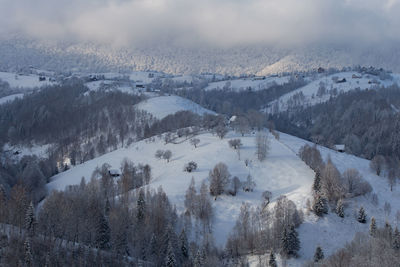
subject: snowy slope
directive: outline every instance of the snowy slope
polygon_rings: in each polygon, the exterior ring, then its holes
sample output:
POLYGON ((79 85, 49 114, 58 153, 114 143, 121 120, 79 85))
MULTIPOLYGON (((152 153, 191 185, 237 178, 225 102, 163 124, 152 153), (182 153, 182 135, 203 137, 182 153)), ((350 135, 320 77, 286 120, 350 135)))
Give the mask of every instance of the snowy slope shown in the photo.
POLYGON ((241 151, 241 161, 236 152, 229 147, 227 141, 231 138, 238 138, 236 134, 230 133, 227 138, 222 140, 210 134, 202 134, 197 137, 202 141, 196 150, 188 141, 178 144, 170 144, 164 145, 163 141, 158 139, 153 143, 147 143, 143 141, 134 144, 128 148, 119 149, 75 167, 53 177, 48 185, 49 190, 55 189, 62 190, 69 184, 79 184, 82 175, 88 180, 95 167, 107 162, 114 168, 119 168, 122 160, 126 157, 137 163, 149 164, 152 168, 152 179, 149 186, 156 188, 161 185, 173 203, 177 205, 178 211, 183 211, 184 195, 192 177, 194 177, 198 189, 202 181, 208 177, 208 172, 219 162, 226 163, 232 176, 238 176, 241 180, 245 180, 248 174, 252 175, 257 185, 256 190, 251 193, 239 192, 236 197, 226 196, 219 197, 213 204, 215 212, 214 234, 218 245, 224 245, 227 237, 234 225, 239 213, 242 202, 248 202, 254 205, 260 204, 262 191, 268 190, 272 192, 274 200, 282 194, 286 195, 301 207, 305 207, 305 200, 310 193, 310 189, 313 179, 313 172, 288 148, 276 140, 271 140, 271 151, 266 161, 261 163, 257 161, 255 154, 255 135, 247 136, 242 138, 243 147, 241 151), (157 160, 154 156, 157 149, 169 149, 173 152, 172 160, 168 163, 163 160, 157 160), (184 164, 193 160, 198 163, 198 170, 192 173, 187 173, 182 171, 184 164), (249 167, 245 166, 244 161, 247 158, 251 160, 249 167))
MULTIPOLYGON (((386 178, 377 176, 369 169, 369 161, 355 156, 344 153, 339 153, 324 147, 319 146, 322 157, 326 160, 329 155, 333 162, 341 173, 348 169, 353 168, 358 170, 366 181, 370 183, 373 189, 373 193, 377 193, 379 200, 379 206, 374 206, 371 202, 371 195, 363 196, 348 200, 348 206, 345 210, 345 219, 340 218, 332 212, 328 215, 319 219, 311 214, 300 227, 299 233, 302 245, 300 252, 302 259, 311 258, 315 252, 315 248, 319 245, 323 248, 325 255, 329 255, 353 239, 356 232, 364 232, 368 231, 370 218, 374 216, 380 228, 384 225, 386 219, 394 226, 400 226, 398 220, 396 220, 396 213, 400 208, 400 188, 396 188, 391 192, 386 178), (355 214, 362 205, 365 209, 367 214, 367 224, 361 224, 356 221, 355 214), (392 212, 389 216, 385 215, 383 208, 385 202, 390 203, 392 212)), ((281 134, 280 139, 282 143, 295 152, 299 151, 300 147, 308 142, 298 138, 285 134, 281 134)))
POLYGON ((259 80, 252 78, 247 78, 237 79, 225 81, 221 81, 209 83, 209 85, 204 90, 220 89, 224 88, 226 86, 230 89, 235 91, 244 90, 250 87, 253 89, 251 90, 257 90, 266 89, 275 84, 281 85, 288 82, 290 78, 290 76, 277 77, 270 76, 272 77, 267 77, 263 80, 259 80))
POLYGON ((19 93, 21 94, 15 94, 3 97, 0 98, 0 105, 8 102, 11 102, 18 98, 22 98, 23 96, 23 94, 19 93))
POLYGON ((276 100, 269 103, 266 110, 269 112, 276 112, 276 110, 279 106, 279 111, 287 111, 289 102, 294 100, 294 96, 300 93, 304 94, 304 100, 296 104, 305 107, 328 101, 331 96, 330 91, 337 89, 337 93, 346 92, 359 88, 362 90, 373 88, 377 86, 389 86, 399 81, 398 75, 393 75, 393 79, 381 80, 376 76, 354 72, 340 72, 328 76, 320 75, 321 77, 311 82, 303 87, 286 94, 276 100), (321 84, 326 88, 326 93, 320 96, 316 96, 321 84), (340 83, 334 81, 335 77, 339 80, 346 79, 346 82, 340 83), (354 74, 357 78, 353 78, 354 74))
POLYGON ((146 111, 154 116, 159 119, 161 119, 171 114, 173 114, 179 111, 191 111, 197 114, 202 115, 206 113, 215 114, 215 112, 208 110, 193 102, 187 99, 177 96, 169 95, 171 96, 162 96, 150 98, 136 105, 138 109, 146 111))
MULTIPOLYGON (((178 210, 182 212, 185 191, 190 182, 191 177, 194 177, 198 189, 201 182, 208 177, 208 173, 218 161, 226 163, 232 176, 237 176, 243 181, 249 173, 253 176, 257 185, 255 192, 250 193, 240 192, 236 197, 222 196, 212 204, 215 210, 214 233, 218 245, 223 245, 238 216, 242 202, 247 202, 255 206, 260 204, 262 191, 268 190, 273 193, 273 200, 283 193, 305 211, 307 199, 311 198, 311 186, 315 173, 298 158, 297 152, 307 141, 281 133, 280 140, 271 139, 271 150, 266 161, 261 163, 257 161, 255 154, 254 135, 241 137, 229 132, 227 137, 222 140, 210 134, 203 134, 198 136, 201 141, 200 145, 196 149, 187 141, 177 144, 165 144, 158 138, 154 143, 142 141, 134 144, 127 148, 122 148, 72 168, 53 177, 48 185, 49 190, 57 189, 62 191, 67 185, 79 183, 82 176, 89 180, 93 169, 107 162, 114 168, 119 168, 122 160, 126 157, 137 163, 150 164, 152 168, 152 179, 149 187, 155 188, 162 185, 172 202, 177 205, 178 210), (237 153, 228 147, 227 141, 231 138, 242 138, 243 146, 239 161, 237 153), (168 163, 162 160, 157 160, 154 156, 157 149, 170 149, 173 154, 172 160, 168 163), (182 171, 184 164, 192 160, 198 163, 198 170, 190 174, 182 171), (244 161, 247 158, 251 160, 249 167, 245 166, 244 161)), ((398 225, 395 214, 400 208, 400 192, 397 187, 391 193, 386 178, 375 176, 369 169, 369 161, 343 153, 339 153, 324 147, 319 147, 325 161, 329 155, 333 162, 338 168, 341 173, 350 168, 356 168, 371 185, 379 198, 378 207, 371 203, 371 194, 347 200, 344 220, 332 212, 322 218, 318 218, 312 213, 306 213, 305 222, 299 227, 299 234, 301 242, 300 258, 288 261, 290 266, 297 266, 312 258, 317 246, 322 246, 326 257, 353 239, 355 233, 368 231, 368 224, 361 224, 356 221, 355 214, 361 205, 365 208, 369 221, 372 215, 376 217, 378 226, 382 226, 386 219, 393 225, 398 225), (391 203, 392 213, 387 217, 382 209, 385 202, 391 203)))
POLYGON ((44 158, 48 157, 48 149, 52 146, 49 144, 42 145, 36 144, 34 144, 30 146, 24 145, 11 145, 7 142, 3 147, 3 151, 9 154, 10 157, 15 160, 19 160, 25 156, 36 156, 40 158, 44 158), (13 153, 16 152, 18 153, 13 153))
POLYGON ((39 81, 39 75, 32 74, 26 75, 21 75, 13 73, 7 72, 0 72, 0 79, 9 83, 10 87, 15 88, 32 88, 55 84, 52 82, 48 81, 48 77, 47 76, 46 81, 39 81))

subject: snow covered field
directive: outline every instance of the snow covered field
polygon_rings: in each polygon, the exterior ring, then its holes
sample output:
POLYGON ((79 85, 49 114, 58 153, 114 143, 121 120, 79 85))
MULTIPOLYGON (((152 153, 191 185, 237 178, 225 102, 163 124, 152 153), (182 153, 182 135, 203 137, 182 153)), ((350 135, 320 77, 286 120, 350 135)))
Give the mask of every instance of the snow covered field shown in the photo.
POLYGON ((30 89, 32 88, 45 86, 54 84, 54 82, 50 82, 47 76, 45 81, 39 81, 39 75, 32 74, 26 75, 21 75, 13 73, 5 72, 0 72, 0 79, 9 83, 10 87, 15 88, 23 88, 30 89))
POLYGON ((217 244, 223 246, 238 217, 242 202, 248 202, 254 205, 260 204, 262 191, 268 190, 272 192, 274 200, 284 193, 300 207, 305 207, 306 198, 309 194, 314 175, 312 171, 286 146, 275 140, 271 140, 271 151, 266 161, 261 163, 256 159, 254 135, 242 137, 241 161, 233 149, 229 148, 227 141, 231 138, 238 138, 236 134, 230 133, 227 138, 221 139, 210 134, 203 134, 197 137, 201 140, 199 147, 195 149, 188 141, 178 144, 170 144, 164 145, 163 140, 157 140, 153 143, 139 142, 127 148, 122 148, 72 168, 67 171, 54 176, 48 186, 49 190, 63 190, 67 185, 79 183, 83 175, 88 181, 95 168, 107 162, 114 168, 119 168, 122 161, 125 157, 136 163, 149 164, 152 168, 152 179, 150 186, 155 189, 161 185, 172 202, 177 205, 178 211, 183 211, 184 195, 192 177, 194 177, 198 190, 202 181, 208 177, 208 173, 218 162, 225 162, 232 176, 236 176, 245 181, 248 174, 252 175, 257 185, 256 190, 250 193, 239 192, 237 196, 221 196, 213 204, 215 211, 214 233, 217 244), (174 155, 169 163, 163 160, 157 160, 154 156, 157 149, 170 149, 174 155), (183 172, 183 165, 192 160, 198 163, 198 169, 191 173, 183 172), (252 163, 246 168, 244 161, 247 157, 252 163))
POLYGON ((295 95, 301 93, 304 95, 304 99, 298 104, 305 107, 328 101, 331 96, 330 91, 336 89, 338 93, 347 92, 359 88, 362 90, 370 89, 377 86, 382 86, 387 87, 392 85, 400 80, 398 76, 393 74, 393 80, 382 80, 376 76, 354 72, 341 72, 319 78, 311 82, 303 87, 286 94, 268 104, 267 109, 268 112, 273 112, 277 105, 280 111, 286 111, 288 108, 289 102, 292 101, 295 95), (321 84, 326 88, 326 92, 320 96, 317 95, 321 84), (339 80, 345 79, 345 82, 340 83, 334 82, 335 77, 339 80))
POLYGON ((171 96, 160 96, 147 99, 136 105, 138 109, 146 111, 154 116, 159 119, 161 119, 171 114, 173 114, 179 111, 191 111, 197 114, 202 115, 206 113, 215 114, 215 112, 208 110, 193 102, 187 99, 177 96, 169 95, 171 96))

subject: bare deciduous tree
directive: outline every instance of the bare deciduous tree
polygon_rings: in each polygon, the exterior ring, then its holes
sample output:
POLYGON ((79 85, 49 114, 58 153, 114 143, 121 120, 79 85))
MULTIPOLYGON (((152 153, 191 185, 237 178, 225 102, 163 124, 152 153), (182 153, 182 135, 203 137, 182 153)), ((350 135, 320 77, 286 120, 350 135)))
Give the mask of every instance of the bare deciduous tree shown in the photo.
POLYGON ((256 136, 256 150, 257 158, 261 161, 265 160, 268 154, 269 148, 269 138, 267 133, 263 132, 258 132, 256 136))
POLYGON ((196 138, 192 138, 191 140, 190 138, 190 144, 191 144, 196 148, 198 147, 196 146, 200 143, 200 139, 196 138))
POLYGON ((370 163, 370 167, 378 176, 380 175, 385 163, 385 159, 384 157, 380 155, 376 155, 371 161, 370 163))
POLYGON ((345 191, 341 182, 341 177, 339 172, 330 159, 328 159, 328 161, 324 168, 322 172, 321 181, 321 190, 322 192, 328 200, 329 201, 331 201, 335 203, 341 198, 342 198, 345 191))
POLYGON ((166 150, 165 152, 164 150, 163 157, 163 158, 167 160, 167 162, 169 162, 172 156, 172 152, 170 150, 166 150))
POLYGON ((225 188, 227 185, 229 181, 230 173, 229 173, 227 165, 221 162, 216 165, 215 166, 212 171, 209 172, 210 186, 210 194, 216 197, 224 192, 225 188))

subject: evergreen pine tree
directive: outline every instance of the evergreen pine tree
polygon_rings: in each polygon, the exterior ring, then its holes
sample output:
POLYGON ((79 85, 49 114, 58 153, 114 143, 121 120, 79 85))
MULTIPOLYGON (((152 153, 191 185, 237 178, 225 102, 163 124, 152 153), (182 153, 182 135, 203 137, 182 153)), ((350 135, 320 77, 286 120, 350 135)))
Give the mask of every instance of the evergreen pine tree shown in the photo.
POLYGON ((33 256, 32 254, 30 240, 28 239, 26 239, 24 244, 25 256, 25 266, 29 266, 27 267, 33 266, 33 256))
POLYGON ((289 241, 288 232, 286 228, 286 226, 283 230, 282 237, 281 243, 282 241, 281 247, 283 255, 288 256, 290 251, 290 246, 289 241))
POLYGON ((344 207, 342 199, 338 199, 340 200, 338 201, 336 206, 336 210, 335 210, 337 215, 342 218, 344 218, 344 207))
POLYGON ((271 251, 270 253, 269 262, 269 266, 272 267, 277 267, 277 264, 274 253, 271 251))
POLYGON ((376 234, 377 227, 376 225, 376 221, 374 217, 372 217, 371 220, 369 232, 371 236, 375 236, 376 234))
POLYGON ((147 259, 147 244, 144 242, 142 242, 141 253, 140 258, 142 259, 140 260, 146 261, 147 259))
POLYGON ((317 216, 322 216, 324 212, 324 203, 323 199, 320 194, 317 194, 314 199, 313 207, 312 208, 314 212, 317 216))
POLYGON ((297 232, 293 225, 290 228, 289 235, 288 233, 289 242, 289 246, 290 250, 289 251, 289 255, 296 256, 297 256, 297 253, 300 249, 300 240, 297 232))
POLYGON ((321 176, 319 171, 317 171, 315 175, 315 176, 312 188, 315 193, 316 193, 320 192, 321 186, 321 176))
POLYGON ((363 207, 361 207, 358 213, 357 221, 361 223, 366 223, 366 215, 365 211, 363 207))
POLYGON ((314 262, 318 262, 322 260, 324 258, 324 254, 321 247, 319 245, 316 249, 314 256, 314 262))
POLYGON ((180 244, 180 248, 182 255, 183 259, 186 260, 189 258, 188 242, 186 234, 184 230, 185 229, 183 229, 179 237, 180 244))
POLYGON ((168 267, 173 267, 177 266, 177 265, 174 252, 172 246, 170 242, 168 244, 167 254, 165 260, 165 266, 168 267))
POLYGON ((393 249, 398 250, 400 249, 400 233, 397 227, 396 226, 393 237, 393 241, 392 245, 393 249))
POLYGON ((200 250, 201 249, 199 249, 196 254, 195 258, 194 259, 194 267, 203 267, 204 265, 204 261, 202 253, 200 250))
POLYGON ((25 227, 30 237, 33 237, 35 233, 35 226, 36 222, 35 217, 33 203, 31 202, 26 212, 25 221, 25 227))
POLYGON ((143 189, 142 188, 139 192, 139 196, 137 202, 137 219, 139 226, 142 225, 143 222, 145 217, 146 207, 145 198, 145 194, 143 189))
POLYGON ((155 235, 153 232, 150 242, 150 254, 153 256, 157 255, 158 246, 157 244, 157 240, 155 235))
POLYGON ((96 230, 96 234, 95 239, 96 247, 100 249, 108 249, 110 246, 110 230, 109 225, 105 217, 102 213, 99 213, 97 221, 96 230))

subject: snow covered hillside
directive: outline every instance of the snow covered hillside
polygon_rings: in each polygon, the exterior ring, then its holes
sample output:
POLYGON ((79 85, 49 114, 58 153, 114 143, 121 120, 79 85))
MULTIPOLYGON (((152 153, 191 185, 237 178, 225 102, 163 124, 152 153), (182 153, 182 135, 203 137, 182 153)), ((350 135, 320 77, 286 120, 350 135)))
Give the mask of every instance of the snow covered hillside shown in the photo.
POLYGON ((204 90, 220 89, 227 88, 235 91, 244 90, 250 88, 253 90, 259 90, 266 89, 275 84, 281 85, 288 82, 291 76, 285 76, 279 77, 271 76, 269 77, 264 77, 246 78, 215 82, 210 83, 204 90))
POLYGON ((79 183, 82 176, 89 180, 94 169, 108 162, 113 168, 118 169, 123 159, 127 158, 138 164, 149 164, 152 168, 152 179, 149 186, 155 189, 161 185, 170 199, 177 207, 179 211, 183 211, 184 195, 192 177, 194 177, 198 190, 202 181, 208 177, 208 172, 219 162, 225 162, 232 176, 237 176, 244 181, 248 174, 252 175, 257 185, 254 192, 240 192, 235 197, 223 195, 212 203, 215 210, 214 233, 218 245, 223 246, 239 215, 241 203, 247 202, 255 206, 261 204, 261 193, 266 190, 272 191, 274 201, 282 194, 293 200, 298 207, 303 209, 306 214, 304 223, 299 227, 299 234, 301 241, 300 258, 289 260, 290 266, 297 266, 312 258, 317 246, 322 246, 326 257, 353 239, 355 233, 368 231, 368 224, 361 224, 356 220, 355 215, 358 209, 363 206, 367 212, 368 220, 374 215, 377 220, 378 225, 383 226, 385 219, 395 225, 399 223, 396 219, 396 211, 400 209, 400 194, 397 188, 391 192, 386 179, 373 174, 369 167, 369 161, 344 153, 339 153, 324 147, 318 147, 325 161, 329 156, 341 173, 350 168, 356 168, 372 186, 373 192, 377 194, 379 199, 379 205, 373 204, 371 194, 364 196, 346 200, 345 218, 340 218, 332 211, 327 215, 321 218, 307 212, 306 205, 307 199, 311 199, 311 187, 315 173, 298 158, 297 152, 307 141, 285 134, 281 133, 279 142, 271 137, 271 149, 266 161, 260 163, 257 159, 255 153, 255 138, 253 134, 242 137, 231 132, 222 140, 208 133, 199 135, 200 145, 195 149, 187 140, 174 144, 170 143, 165 145, 162 139, 156 138, 155 142, 140 141, 126 148, 122 148, 74 167, 53 177, 47 187, 51 190, 63 190, 66 186, 79 183), (163 160, 156 159, 154 155, 158 149, 168 149, 172 151, 172 160, 168 163, 163 160), (227 141, 233 138, 241 138, 243 146, 240 152, 240 161, 237 153, 229 147, 227 141), (191 173, 183 172, 183 166, 190 161, 195 161, 198 165, 198 169, 191 173), (392 205, 392 214, 385 214, 383 208, 385 201, 392 205), (251 162, 247 168, 244 163, 245 158, 251 162))
POLYGON ((7 72, 0 72, 0 80, 2 80, 9 83, 9 84, 11 88, 30 89, 37 87, 40 87, 54 84, 54 82, 49 81, 48 77, 44 77, 47 79, 43 81, 39 81, 40 76, 35 74, 23 75, 7 72))
MULTIPOLYGON (((339 217, 332 211, 326 216, 319 218, 312 214, 306 217, 306 221, 299 227, 299 235, 302 243, 302 247, 300 253, 302 259, 309 259, 313 257, 316 247, 321 246, 326 256, 331 254, 338 249, 343 247, 346 243, 352 241, 356 232, 367 232, 369 228, 369 223, 372 216, 376 219, 378 227, 383 227, 386 220, 391 223, 393 227, 398 226, 400 222, 396 215, 400 208, 400 188, 395 188, 392 193, 388 184, 387 178, 376 176, 370 169, 369 165, 370 161, 349 154, 337 152, 322 146, 318 146, 324 161, 329 157, 341 173, 348 169, 353 168, 357 169, 361 174, 364 179, 370 183, 373 189, 372 193, 368 195, 346 200, 345 216, 343 219, 339 217), (367 212, 367 224, 360 224, 356 219, 356 214, 362 205, 367 212), (391 213, 386 215, 383 207, 386 202, 391 205, 391 213), (373 193, 377 194, 379 201, 378 205, 375 205, 371 202, 373 193)), ((306 143, 310 143, 304 140, 285 134, 280 133, 280 141, 293 151, 296 152, 306 143)))
POLYGON ((167 116, 175 113, 179 111, 191 111, 197 114, 202 115, 206 113, 215 114, 215 112, 208 110, 193 102, 187 99, 177 96, 169 95, 171 96, 161 96, 150 98, 136 105, 138 109, 146 111, 156 117, 156 118, 161 119, 167 116))
POLYGON ((214 234, 218 245, 224 245, 228 235, 234 225, 239 213, 242 202, 248 202, 255 206, 261 203, 261 193, 266 190, 273 192, 273 200, 284 193, 300 207, 305 207, 306 199, 309 194, 314 174, 289 148, 277 141, 271 139, 271 151, 266 161, 261 163, 257 159, 255 153, 255 135, 241 137, 243 145, 239 161, 236 151, 228 147, 228 139, 240 137, 232 133, 222 140, 208 133, 197 136, 201 140, 199 145, 196 149, 187 141, 177 144, 164 144, 163 140, 157 139, 153 144, 143 141, 133 144, 127 148, 122 148, 77 166, 67 171, 54 176, 48 186, 49 190, 57 189, 62 190, 69 184, 79 184, 82 176, 89 180, 93 169, 107 162, 114 168, 119 168, 122 160, 126 157, 136 163, 151 164, 153 177, 149 187, 156 188, 161 185, 171 200, 181 212, 183 210, 184 194, 193 176, 198 189, 202 181, 208 177, 208 173, 218 162, 225 162, 232 176, 236 176, 245 181, 248 174, 252 175, 257 185, 255 192, 239 192, 237 196, 221 196, 213 203, 215 210, 214 234), (153 154, 159 149, 168 149, 172 151, 172 158, 170 162, 156 159, 153 154), (195 161, 198 165, 198 169, 191 173, 183 172, 183 165, 190 161, 195 161), (244 159, 252 160, 249 167, 245 166, 244 159))
POLYGON ((290 107, 305 107, 314 105, 328 101, 330 97, 335 96, 340 93, 349 91, 358 88, 362 90, 369 89, 380 86, 386 87, 398 83, 399 79, 397 75, 392 75, 392 78, 383 80, 377 76, 355 72, 341 72, 330 75, 322 75, 317 79, 311 82, 303 87, 286 94, 276 100, 269 103, 266 110, 273 113, 285 111, 290 107))

